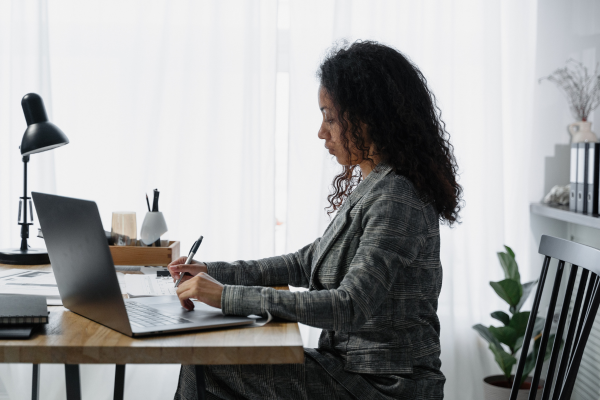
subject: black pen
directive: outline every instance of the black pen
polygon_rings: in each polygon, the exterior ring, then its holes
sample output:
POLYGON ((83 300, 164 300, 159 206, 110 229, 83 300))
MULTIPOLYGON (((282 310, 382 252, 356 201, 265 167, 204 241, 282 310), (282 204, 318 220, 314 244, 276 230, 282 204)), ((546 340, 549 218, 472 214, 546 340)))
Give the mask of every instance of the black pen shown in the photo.
MULTIPOLYGON (((158 204, 159 192, 157 189, 154 189, 154 197, 153 201, 152 212, 158 212, 159 210, 158 204)), ((155 246, 157 247, 161 247, 161 245, 160 236, 154 243, 155 246)))
POLYGON ((147 207, 148 205, 148 211, 151 212, 151 208, 149 203, 149 199, 146 193, 147 207))
POLYGON ((158 204, 159 192, 157 189, 154 189, 154 197, 152 211, 154 212, 158 212, 159 210, 158 204))
MULTIPOLYGON (((200 236, 200 237, 193 245, 188 255, 188 257, 185 263, 185 265, 189 265, 190 264, 198 249, 203 239, 203 236, 200 236)), ((183 278, 185 274, 189 274, 186 272, 180 274, 180 278, 178 280, 175 285, 175 288, 177 288, 183 278)))

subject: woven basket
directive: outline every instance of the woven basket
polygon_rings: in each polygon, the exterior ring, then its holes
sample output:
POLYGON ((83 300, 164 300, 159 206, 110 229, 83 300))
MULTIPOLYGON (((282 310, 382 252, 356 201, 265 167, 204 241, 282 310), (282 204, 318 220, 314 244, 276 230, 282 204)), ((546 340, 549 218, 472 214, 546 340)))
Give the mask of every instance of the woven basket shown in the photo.
MULTIPOLYGON (((493 385, 492 383, 506 381, 506 377, 503 375, 498 375, 494 376, 490 376, 485 378, 483 383, 484 389, 485 400, 509 400, 511 389, 493 385)), ((516 400, 528 400, 529 389, 520 389, 516 400)), ((536 395, 536 400, 541 400, 544 382, 541 378, 536 395)), ((531 377, 528 377, 525 382, 531 382, 531 377)))

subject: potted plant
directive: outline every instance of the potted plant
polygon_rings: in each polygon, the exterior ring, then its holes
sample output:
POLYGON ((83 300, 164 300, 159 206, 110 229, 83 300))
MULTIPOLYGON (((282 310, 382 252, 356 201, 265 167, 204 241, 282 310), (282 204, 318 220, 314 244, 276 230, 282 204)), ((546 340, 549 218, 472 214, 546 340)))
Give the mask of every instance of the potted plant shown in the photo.
MULTIPOLYGON (((502 323, 500 327, 491 326, 487 327, 481 324, 472 326, 488 343, 498 365, 504 374, 484 378, 485 400, 508 399, 515 378, 512 372, 518 361, 517 355, 522 346, 530 314, 530 311, 521 311, 521 308, 529 296, 536 284, 537 280, 522 284, 518 267, 513 250, 505 245, 506 252, 497 253, 501 265, 504 271, 505 279, 498 282, 490 282, 491 286, 498 295, 508 303, 510 315, 502 311, 491 312, 491 316, 502 323)), ((524 370, 520 380, 520 390, 518 399, 526 399, 531 385, 529 375, 533 371, 539 350, 541 335, 544 326, 545 318, 536 318, 533 333, 534 342, 530 352, 527 356, 524 370)), ((545 356, 545 360, 549 359, 554 339, 554 334, 549 339, 545 356)), ((541 380, 536 398, 541 398, 543 382, 541 380)))
POLYGON ((547 80, 556 84, 565 94, 573 115, 578 120, 568 126, 568 130, 572 137, 572 143, 587 142, 598 142, 596 135, 591 130, 591 122, 587 121, 591 112, 600 105, 600 83, 599 64, 597 64, 591 75, 583 64, 572 59, 568 59, 565 66, 566 67, 557 69, 551 75, 541 78, 539 81, 547 80))

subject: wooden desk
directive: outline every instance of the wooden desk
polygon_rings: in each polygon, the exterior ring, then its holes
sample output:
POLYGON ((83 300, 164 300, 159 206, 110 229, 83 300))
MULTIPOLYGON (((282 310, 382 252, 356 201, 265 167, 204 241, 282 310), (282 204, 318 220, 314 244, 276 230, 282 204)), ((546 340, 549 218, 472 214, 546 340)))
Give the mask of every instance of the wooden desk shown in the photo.
MULTIPOLYGON (((37 329, 29 340, 0 340, 0 362, 9 363, 34 363, 34 394, 39 387, 37 366, 41 363, 60 363, 66 365, 67 390, 68 399, 80 399, 78 364, 92 364, 96 363, 117 364, 117 376, 115 380, 115 398, 122 398, 122 386, 119 395, 117 386, 124 384, 125 363, 157 364, 164 363, 176 363, 197 365, 234 364, 280 364, 303 363, 304 357, 302 341, 297 323, 283 322, 272 322, 263 327, 255 328, 232 328, 138 338, 132 338, 73 313, 61 306, 49 306, 49 324, 37 329)), ((0 269, 12 268, 50 270, 50 266, 13 266, 0 264, 0 269)), ((287 287, 277 287, 281 290, 287 290, 287 287)), ((199 366, 198 373, 202 372, 199 366)))

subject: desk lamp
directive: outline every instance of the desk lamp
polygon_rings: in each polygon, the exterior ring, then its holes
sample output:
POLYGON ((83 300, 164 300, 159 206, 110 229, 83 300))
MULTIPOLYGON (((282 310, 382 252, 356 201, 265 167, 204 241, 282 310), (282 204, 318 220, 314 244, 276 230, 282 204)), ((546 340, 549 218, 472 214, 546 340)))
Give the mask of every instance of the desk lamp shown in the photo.
POLYGON ((23 197, 20 197, 18 224, 21 225, 21 245, 19 249, 0 249, 0 264, 34 265, 50 263, 46 249, 29 248, 27 241, 29 237, 29 226, 33 224, 33 212, 31 202, 31 198, 27 196, 27 165, 30 155, 52 149, 69 143, 68 137, 56 126, 49 122, 43 102, 41 97, 33 92, 24 96, 21 102, 25 117, 28 126, 24 134, 20 148, 24 169, 24 188, 23 197), (30 221, 27 221, 29 205, 30 221))

